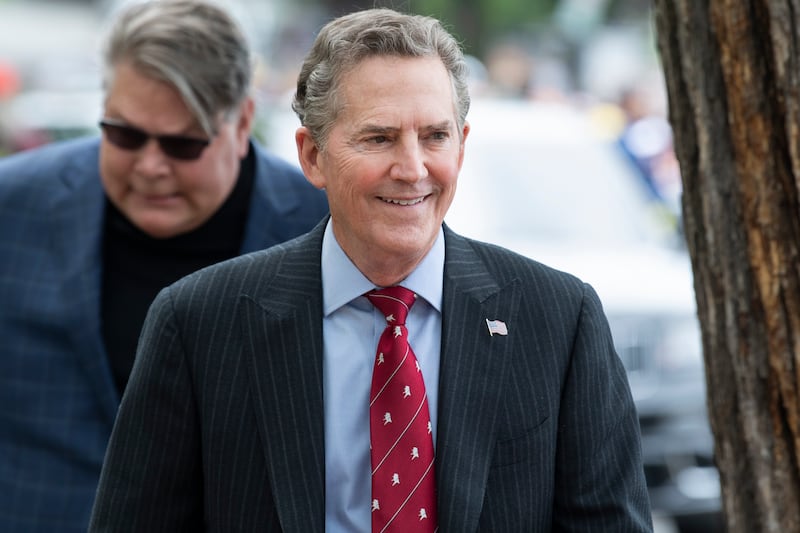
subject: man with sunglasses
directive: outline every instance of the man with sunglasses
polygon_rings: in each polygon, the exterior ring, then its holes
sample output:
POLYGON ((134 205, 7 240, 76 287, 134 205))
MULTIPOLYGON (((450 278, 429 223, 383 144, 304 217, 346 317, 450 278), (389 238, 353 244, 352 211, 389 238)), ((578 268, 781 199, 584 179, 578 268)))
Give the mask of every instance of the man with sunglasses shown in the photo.
POLYGON ((141 2, 122 12, 111 28, 104 53, 104 104, 100 121, 101 137, 66 142, 0 159, 0 531, 86 532, 106 446, 134 358, 138 335, 148 306, 161 288, 187 274, 218 261, 283 242, 312 228, 328 211, 325 195, 310 185, 298 169, 266 153, 250 140, 255 107, 250 94, 251 58, 242 31, 222 8, 196 0, 141 2))

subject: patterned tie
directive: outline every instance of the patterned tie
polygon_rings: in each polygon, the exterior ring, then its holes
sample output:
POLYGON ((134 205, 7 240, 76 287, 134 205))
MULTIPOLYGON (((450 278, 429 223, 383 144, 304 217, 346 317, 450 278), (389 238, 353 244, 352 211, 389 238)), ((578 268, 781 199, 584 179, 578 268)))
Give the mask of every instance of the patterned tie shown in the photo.
POLYGON ((408 342, 405 324, 407 314, 417 295, 405 288, 396 286, 370 292, 365 296, 386 316, 387 326, 379 340, 374 366, 370 397, 370 417, 372 484, 372 532, 434 532, 437 528, 434 453, 427 396, 421 371, 416 358, 408 342))

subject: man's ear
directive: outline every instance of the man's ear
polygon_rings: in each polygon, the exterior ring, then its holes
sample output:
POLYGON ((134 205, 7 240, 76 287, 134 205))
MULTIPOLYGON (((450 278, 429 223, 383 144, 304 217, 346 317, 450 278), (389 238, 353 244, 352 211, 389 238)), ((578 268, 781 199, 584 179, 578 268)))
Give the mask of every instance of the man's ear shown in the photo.
POLYGON ((326 184, 325 174, 320 167, 321 152, 317 144, 312 137, 310 130, 306 127, 302 126, 296 130, 295 137, 297 148, 299 162, 304 173, 309 182, 315 187, 321 190, 325 188, 326 184))
POLYGON ((249 141, 254 121, 255 105, 253 98, 248 96, 241 105, 239 116, 236 126, 236 134, 237 152, 240 159, 244 158, 247 154, 249 147, 249 141))
POLYGON ((461 134, 459 152, 458 165, 459 172, 463 164, 464 155, 465 151, 465 143, 470 131, 470 126, 469 122, 465 121, 461 134))

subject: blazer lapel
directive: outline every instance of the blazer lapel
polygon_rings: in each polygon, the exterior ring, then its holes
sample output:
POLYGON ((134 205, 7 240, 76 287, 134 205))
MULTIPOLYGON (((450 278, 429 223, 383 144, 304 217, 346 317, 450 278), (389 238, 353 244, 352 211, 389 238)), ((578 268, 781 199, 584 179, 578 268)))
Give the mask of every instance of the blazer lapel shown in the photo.
POLYGON ((516 279, 500 287, 468 242, 445 227, 446 257, 445 262, 442 344, 439 392, 439 410, 437 434, 437 479, 440 529, 444 531, 473 531, 477 530, 495 439, 495 414, 500 404, 502 385, 510 366, 509 356, 514 332, 510 323, 518 308, 520 293, 516 279), (498 319, 510 324, 508 336, 490 335, 486 320, 498 319))
POLYGON ((283 222, 276 219, 276 208, 274 195, 270 189, 270 177, 265 158, 261 154, 258 148, 251 142, 249 148, 256 160, 254 182, 248 211, 247 222, 241 248, 241 253, 247 253, 265 248, 271 245, 282 242, 287 239, 281 238, 280 227, 283 222))
POLYGON ((81 150, 62 172, 63 187, 56 191, 53 197, 51 212, 54 219, 51 246, 54 256, 59 301, 70 302, 68 316, 72 324, 69 329, 81 364, 84 368, 109 424, 113 424, 119 401, 119 395, 115 387, 103 344, 100 329, 100 300, 102 265, 101 239, 105 201, 99 175, 97 145, 81 150))
MULTIPOLYGON (((245 339, 253 339, 244 348, 251 363, 251 384, 253 388, 260 435, 264 444, 273 496, 283 531, 324 531, 324 441, 322 363, 322 311, 320 269, 320 249, 325 220, 313 232, 287 249, 278 273, 251 294, 243 295, 238 309, 245 339)), ((445 228, 446 252, 444 283, 443 322, 437 438, 437 478, 440 530, 445 531, 473 531, 477 529, 494 445, 495 412, 499 407, 502 384, 509 369, 510 336, 489 335, 486 319, 510 322, 518 306, 520 294, 516 280, 502 286, 495 281, 466 240, 445 228)))
POLYGON ((259 434, 264 445, 272 492, 282 529, 287 532, 324 531, 325 516, 324 493, 325 489, 322 363, 322 304, 320 258, 323 223, 297 245, 289 247, 274 278, 240 298, 239 315, 244 328, 243 339, 251 339, 244 348, 251 365, 251 385, 254 395, 259 434))

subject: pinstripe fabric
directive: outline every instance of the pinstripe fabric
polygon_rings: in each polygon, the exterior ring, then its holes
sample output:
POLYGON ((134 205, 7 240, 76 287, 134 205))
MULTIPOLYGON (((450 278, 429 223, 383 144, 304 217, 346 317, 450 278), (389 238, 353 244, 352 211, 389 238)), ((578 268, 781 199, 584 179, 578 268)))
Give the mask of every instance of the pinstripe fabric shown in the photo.
POLYGON ((499 249, 458 240, 447 249, 439 423, 438 464, 440 523, 443 531, 556 531, 607 532, 646 531, 651 530, 648 497, 642 471, 638 423, 622 365, 615 353, 607 323, 594 291, 577 279, 499 249), (508 336, 488 336, 484 319, 502 319, 508 326, 508 336))
MULTIPOLYGON (((0 159, 0 362, 0 529, 3 533, 86 532, 108 437, 111 431, 119 400, 113 382, 100 335, 101 235, 104 199, 97 167, 98 139, 83 139, 0 159)), ((243 250, 248 252, 288 239, 312 227, 327 210, 323 195, 309 186, 296 170, 258 150, 257 174, 243 250)), ((248 453, 243 448, 236 456, 248 453)))
MULTIPOLYGON (((160 294, 146 323, 140 354, 111 440, 90 531, 247 531, 324 532, 322 384, 322 315, 319 259, 324 224, 310 233, 290 243, 226 262, 190 276, 160 294)), ((464 239, 445 229, 446 248, 437 463, 440 532, 651 531, 650 516, 640 457, 638 425, 624 372, 614 352, 607 324, 595 293, 579 280, 498 248, 464 239), (508 336, 489 336, 485 318, 504 320, 508 326, 508 336)))

